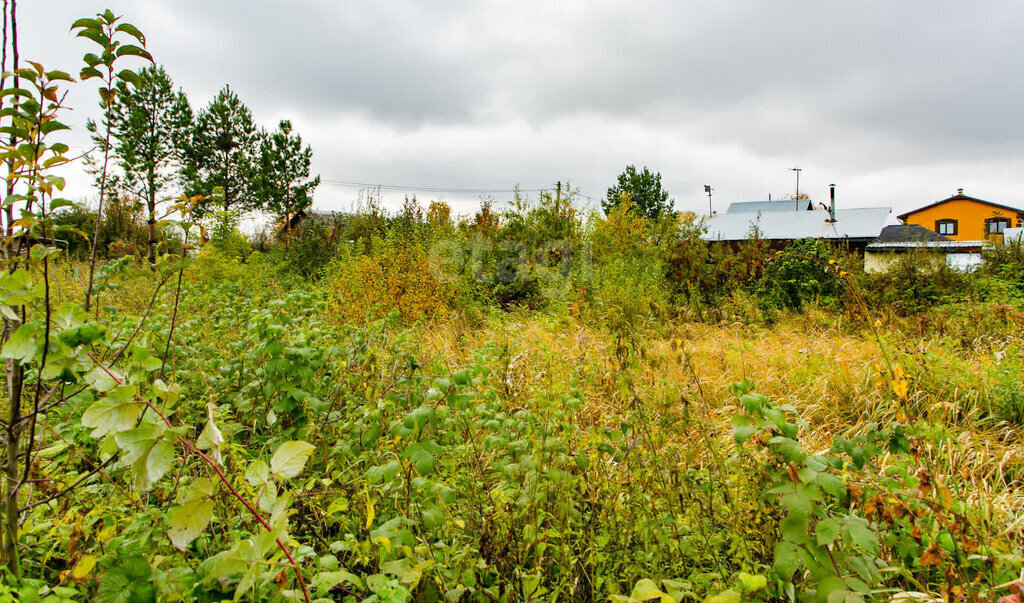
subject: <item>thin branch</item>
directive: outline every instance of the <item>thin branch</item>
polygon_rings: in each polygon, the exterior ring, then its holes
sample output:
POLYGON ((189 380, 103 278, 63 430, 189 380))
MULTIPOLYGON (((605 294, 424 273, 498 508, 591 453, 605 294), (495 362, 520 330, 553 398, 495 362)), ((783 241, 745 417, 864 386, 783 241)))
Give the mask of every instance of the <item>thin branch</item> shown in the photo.
POLYGON ((101 472, 118 458, 116 454, 100 465, 97 466, 70 485, 61 491, 46 498, 29 504, 19 509, 19 513, 25 512, 42 505, 48 503, 69 493, 86 480, 96 474, 101 472))
MULTIPOLYGON (((179 435, 176 441, 190 452, 196 455, 215 471, 219 479, 230 492, 268 532, 273 532, 271 525, 234 487, 221 470, 217 462, 212 459, 183 437, 179 435)), ((287 546, 280 538, 275 538, 275 542, 289 561, 303 592, 306 602, 310 603, 310 597, 300 569, 287 546)), ((136 393, 135 398, 157 414, 168 427, 173 429, 174 425, 169 421, 166 415, 147 399, 136 393)), ((114 373, 98 359, 90 353, 90 358, 118 384, 124 385, 124 381, 114 373)))
POLYGON ((110 366, 118 361, 125 352, 139 332, 147 319, 154 305, 160 290, 169 279, 171 275, 167 274, 158 284, 152 296, 145 312, 131 335, 125 343, 109 362, 110 366))

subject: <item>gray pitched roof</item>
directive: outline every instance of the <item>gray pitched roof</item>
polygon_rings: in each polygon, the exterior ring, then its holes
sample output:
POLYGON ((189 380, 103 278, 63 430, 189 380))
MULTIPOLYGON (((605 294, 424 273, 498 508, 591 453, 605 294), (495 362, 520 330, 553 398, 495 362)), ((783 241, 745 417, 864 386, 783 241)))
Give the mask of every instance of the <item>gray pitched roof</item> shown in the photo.
POLYGON ((813 209, 813 203, 808 199, 803 199, 799 200, 781 200, 759 201, 737 202, 731 203, 725 213, 738 213, 765 212, 782 211, 789 212, 793 211, 813 209))
POLYGON ((753 228, 757 228, 763 240, 787 240, 808 238, 872 240, 879 236, 889 217, 891 209, 887 207, 837 209, 835 222, 828 222, 829 214, 824 211, 793 211, 743 212, 717 214, 706 222, 707 230, 703 237, 706 240, 736 241, 748 239, 753 228))

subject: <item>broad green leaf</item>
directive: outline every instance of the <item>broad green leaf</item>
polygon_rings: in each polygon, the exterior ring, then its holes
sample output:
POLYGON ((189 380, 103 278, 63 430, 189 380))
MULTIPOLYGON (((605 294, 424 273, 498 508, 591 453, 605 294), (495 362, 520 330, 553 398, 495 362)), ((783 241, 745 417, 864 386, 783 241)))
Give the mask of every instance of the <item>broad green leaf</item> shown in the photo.
POLYGON ((803 544, 809 540, 807 533, 809 522, 809 516, 799 513, 795 514, 791 513, 779 523, 779 532, 783 539, 792 542, 799 544, 803 544))
POLYGON ((93 403, 82 415, 81 422, 84 426, 92 428, 91 437, 98 438, 106 435, 131 429, 138 419, 141 411, 139 405, 133 402, 124 403, 111 396, 107 396, 93 403))
POLYGON ((811 499, 801 492, 793 492, 782 496, 781 505, 789 510, 790 517, 795 517, 808 518, 813 512, 814 508, 814 504, 811 499))
POLYGON ((71 29, 87 28, 92 29, 101 29, 101 23, 97 20, 93 18, 81 18, 72 23, 71 29))
POLYGON ((214 505, 213 501, 203 498, 195 498, 186 502, 172 512, 170 516, 169 526, 167 532, 172 544, 180 549, 184 549, 197 537, 203 532, 211 521, 214 505))
POLYGON ((92 386, 92 388, 102 393, 112 390, 118 386, 118 382, 102 369, 97 367, 85 375, 85 381, 92 386))
POLYGON ((797 545, 786 541, 781 541, 776 546, 774 550, 774 567, 779 576, 788 581, 792 576, 800 567, 800 563, 797 545))
POLYGON ((259 486, 267 482, 269 478, 269 469, 266 463, 261 460, 257 460, 248 465, 245 472, 245 476, 250 485, 255 486, 259 486))
POLYGON ((218 482, 215 482, 209 478, 203 477, 194 480, 184 489, 178 494, 177 503, 181 504, 190 500, 213 496, 216 491, 218 482))
POLYGON ((734 430, 734 438, 737 444, 741 445, 755 433, 757 429, 753 424, 751 418, 741 415, 734 415, 731 421, 732 426, 734 430))
POLYGON ((434 455, 423 449, 421 449, 410 455, 410 459, 414 464, 420 475, 426 476, 432 473, 436 464, 436 459, 434 455))
POLYGON ((443 512, 435 506, 429 506, 422 509, 421 513, 423 522, 427 528, 432 530, 443 524, 445 517, 443 512))
POLYGON ((792 463, 802 463, 806 455, 798 442, 792 439, 780 436, 775 436, 769 442, 775 451, 785 460, 792 463))
POLYGON ((272 480, 267 480, 264 485, 259 488, 258 497, 257 501, 260 509, 268 513, 272 513, 277 505, 278 493, 276 483, 272 480))
POLYGON ((157 433, 155 426, 151 424, 145 424, 138 427, 117 433, 115 436, 115 441, 122 452, 121 461, 126 464, 131 464, 144 457, 156 441, 157 433))
POLYGON ((127 44, 119 47, 116 52, 116 57, 131 56, 137 56, 152 61, 152 57, 149 52, 139 46, 127 44))
POLYGON ((839 522, 831 518, 829 518, 818 522, 815 526, 814 531, 817 544, 823 546, 831 543, 839 536, 841 528, 839 522))
POLYGON ((871 554, 878 554, 879 544, 876 536, 863 519, 850 517, 846 523, 849 536, 855 544, 871 554))
POLYGON ((270 468, 274 475, 282 479, 289 479, 298 475, 303 469, 315 447, 307 442, 301 441, 288 441, 280 445, 271 458, 270 468))
POLYGON ((358 576, 349 572, 342 570, 336 571, 322 572, 315 577, 312 582, 316 591, 319 596, 326 596, 329 591, 339 584, 344 583, 352 584, 358 591, 364 588, 362 581, 358 576))
POLYGON ((124 32, 132 36, 142 44, 145 45, 145 37, 143 33, 134 26, 128 23, 120 23, 115 29, 115 31, 124 32))
POLYGON ((5 343, 0 351, 0 357, 16 360, 19 364, 24 364, 31 361, 41 349, 41 342, 35 338, 38 324, 33 323, 22 324, 10 337, 9 340, 5 343))
POLYGON ((161 479, 170 469, 176 458, 176 450, 174 444, 162 439, 154 444, 147 457, 146 462, 146 469, 151 483, 155 483, 161 479))
POLYGON ((218 449, 224 441, 223 435, 214 423, 211 417, 207 422, 204 428, 196 442, 196 446, 201 450, 218 449))
POLYGON ((384 465, 371 467, 367 470, 366 475, 368 481, 373 484, 390 482, 401 470, 401 465, 397 460, 393 460, 384 465))
POLYGON ((815 477, 815 483, 826 493, 841 499, 845 497, 846 493, 846 488, 841 478, 830 473, 822 472, 815 477))

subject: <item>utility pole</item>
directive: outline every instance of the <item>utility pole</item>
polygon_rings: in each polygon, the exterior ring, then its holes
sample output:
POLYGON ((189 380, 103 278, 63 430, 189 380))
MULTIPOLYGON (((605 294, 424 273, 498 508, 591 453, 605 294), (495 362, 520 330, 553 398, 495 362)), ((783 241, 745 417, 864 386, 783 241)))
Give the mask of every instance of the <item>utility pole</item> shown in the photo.
POLYGON ((561 197, 561 183, 559 180, 556 184, 557 189, 556 196, 556 204, 560 203, 561 197))
POLYGON ((800 173, 803 168, 795 167, 789 169, 796 173, 796 190, 795 209, 799 210, 800 205, 799 201, 800 201, 799 185, 800 173))
POLYGON ((708 197, 709 201, 709 217, 713 216, 712 203, 712 194, 713 188, 709 185, 704 185, 704 189, 708 197))

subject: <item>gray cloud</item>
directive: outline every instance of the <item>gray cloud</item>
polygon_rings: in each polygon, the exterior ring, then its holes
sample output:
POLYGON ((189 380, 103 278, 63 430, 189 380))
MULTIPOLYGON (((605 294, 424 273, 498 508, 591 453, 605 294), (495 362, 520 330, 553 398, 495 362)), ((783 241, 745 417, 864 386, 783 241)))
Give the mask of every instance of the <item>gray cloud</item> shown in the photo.
MULTIPOLYGON (((800 162, 809 188, 839 181, 862 203, 907 205, 927 202, 968 184, 977 195, 1014 204, 1024 193, 1013 175, 1024 162, 1024 121, 1016 119, 1024 96, 1024 83, 1014 76, 1024 41, 1016 32, 1024 7, 1011 0, 965 3, 948 0, 860 0, 856 2, 703 0, 688 2, 412 2, 133 0, 117 0, 110 7, 147 32, 151 49, 198 106, 206 103, 224 83, 230 83, 266 125, 291 116, 316 152, 316 166, 327 179, 460 187, 549 186, 557 179, 573 178, 592 196, 599 196, 626 163, 647 164, 660 171, 680 204, 701 207, 701 184, 715 180, 723 199, 739 200, 791 192, 789 167, 800 162)), ((83 10, 80 1, 54 0, 22 6, 23 44, 57 65, 75 66, 87 44, 62 33, 83 10)), ((335 205, 352 192, 323 186, 317 201, 335 205)), ((74 92, 78 120, 93 109, 92 92, 74 92)))

